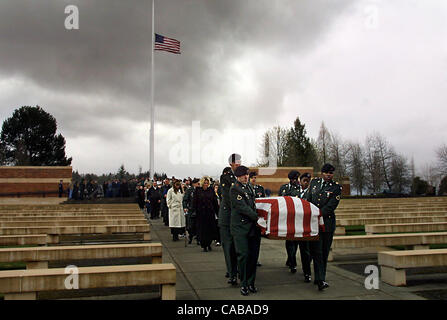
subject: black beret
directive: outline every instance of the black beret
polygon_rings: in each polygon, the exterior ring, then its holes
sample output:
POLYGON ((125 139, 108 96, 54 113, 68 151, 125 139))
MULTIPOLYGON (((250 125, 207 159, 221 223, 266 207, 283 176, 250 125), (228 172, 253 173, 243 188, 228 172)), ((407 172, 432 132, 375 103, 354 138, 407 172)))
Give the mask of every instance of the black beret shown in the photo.
POLYGON ((330 171, 335 171, 335 167, 332 165, 328 163, 324 164, 321 170, 321 172, 326 173, 330 171))
POLYGON ((193 184, 198 183, 200 180, 198 178, 194 178, 192 181, 193 184))
POLYGON ((300 174, 299 172, 295 170, 291 170, 288 175, 288 177, 290 180, 297 179, 299 179, 297 178, 301 175, 300 174))
POLYGON ((249 174, 249 168, 248 168, 244 166, 240 166, 236 168, 235 173, 234 173, 236 177, 239 177, 244 175, 249 174))
POLYGON ((257 176, 257 173, 254 171, 253 171, 249 173, 249 178, 251 178, 257 176))
POLYGON ((236 163, 236 162, 241 160, 241 156, 238 154, 235 153, 231 155, 230 156, 228 160, 228 161, 231 165, 231 163, 236 163))
POLYGON ((300 177, 300 179, 307 178, 309 178, 310 180, 311 176, 310 173, 303 173, 300 177))

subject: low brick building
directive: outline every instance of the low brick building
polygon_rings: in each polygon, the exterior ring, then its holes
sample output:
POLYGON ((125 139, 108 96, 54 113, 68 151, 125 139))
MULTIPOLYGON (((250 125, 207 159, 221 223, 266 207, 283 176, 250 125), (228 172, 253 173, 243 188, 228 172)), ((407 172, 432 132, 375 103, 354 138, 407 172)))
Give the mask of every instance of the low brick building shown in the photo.
POLYGON ((53 197, 58 196, 58 191, 59 181, 63 179, 63 185, 64 191, 67 190, 72 178, 72 167, 67 166, 62 167, 54 166, 0 166, 0 197, 44 196, 53 197))

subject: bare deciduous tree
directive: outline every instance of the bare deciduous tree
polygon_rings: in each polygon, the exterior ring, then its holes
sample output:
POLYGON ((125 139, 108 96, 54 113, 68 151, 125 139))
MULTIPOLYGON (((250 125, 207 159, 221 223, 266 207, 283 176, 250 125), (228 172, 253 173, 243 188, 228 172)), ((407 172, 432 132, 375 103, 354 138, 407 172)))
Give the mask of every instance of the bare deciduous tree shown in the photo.
POLYGON ((287 145, 287 138, 288 130, 279 126, 275 126, 264 133, 263 140, 261 145, 262 155, 262 159, 257 163, 261 166, 266 166, 275 162, 277 167, 283 166, 284 162, 286 143, 287 145))
POLYGON ((421 170, 421 174, 420 174, 423 179, 428 182, 429 185, 433 187, 437 187, 440 183, 442 176, 441 172, 439 170, 435 164, 431 163, 426 163, 428 164, 423 165, 421 170))
POLYGON ((439 172, 443 175, 447 175, 447 144, 444 144, 440 146, 436 151, 438 162, 438 166, 439 172))
POLYGON ((329 147, 331 142, 331 135, 329 131, 326 127, 323 121, 321 124, 318 138, 316 142, 316 147, 318 154, 319 162, 325 164, 328 160, 329 147))
POLYGON ((335 175, 336 173, 336 178, 343 177, 347 175, 346 163, 347 161, 346 157, 349 146, 342 139, 337 133, 331 133, 331 140, 329 146, 329 155, 328 159, 331 164, 335 166, 336 170, 335 175))
POLYGON ((364 162, 364 152, 362 146, 358 143, 348 143, 347 147, 346 160, 346 165, 347 173, 350 178, 351 184, 358 194, 362 195, 367 183, 366 178, 365 172, 366 170, 364 162))
POLYGON ((403 193, 409 191, 411 184, 411 171, 409 166, 408 161, 404 156, 395 154, 392 158, 390 166, 390 179, 392 186, 392 192, 403 193))

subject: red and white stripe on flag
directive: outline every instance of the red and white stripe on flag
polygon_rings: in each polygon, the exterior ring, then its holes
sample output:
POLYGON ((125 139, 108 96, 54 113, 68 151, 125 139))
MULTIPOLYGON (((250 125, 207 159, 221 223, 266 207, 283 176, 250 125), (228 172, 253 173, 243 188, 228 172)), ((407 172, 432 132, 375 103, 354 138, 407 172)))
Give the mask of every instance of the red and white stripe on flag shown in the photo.
POLYGON ((165 51, 177 54, 180 54, 180 41, 157 34, 155 34, 155 37, 154 50, 158 50, 165 51))
POLYGON ((284 196, 279 197, 263 198, 256 198, 256 208, 258 215, 258 225, 261 229, 261 233, 271 239, 304 240, 317 240, 320 228, 324 230, 324 223, 320 209, 308 201, 296 197, 284 196))

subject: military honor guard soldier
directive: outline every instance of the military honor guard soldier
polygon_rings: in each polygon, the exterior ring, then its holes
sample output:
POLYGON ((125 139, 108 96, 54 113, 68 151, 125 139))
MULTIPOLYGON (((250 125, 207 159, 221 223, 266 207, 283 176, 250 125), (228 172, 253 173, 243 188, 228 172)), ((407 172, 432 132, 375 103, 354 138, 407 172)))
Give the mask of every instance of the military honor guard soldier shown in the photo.
MULTIPOLYGON (((265 198, 266 196, 264 187, 261 185, 256 184, 257 174, 256 172, 250 172, 249 175, 249 180, 252 187, 255 193, 255 198, 265 198)), ((257 266, 262 266, 261 262, 259 260, 257 263, 257 266)))
POLYGON ((310 241, 309 243, 311 256, 314 261, 314 267, 316 280, 315 283, 318 284, 318 288, 320 291, 330 287, 326 281, 325 282, 327 262, 336 226, 336 219, 335 212, 340 200, 342 187, 338 183, 332 180, 334 175, 335 167, 330 164, 324 164, 321 170, 322 174, 322 178, 316 178, 311 181, 308 192, 305 199, 320 208, 324 222, 324 232, 320 228, 319 237, 319 241, 310 241))
POLYGON ((249 169, 244 166, 239 166, 234 172, 237 179, 236 183, 230 188, 231 210, 231 233, 234 239, 241 282, 241 294, 245 296, 249 294, 249 292, 256 293, 258 289, 255 287, 256 269, 256 264, 259 256, 261 237, 261 232, 257 225, 258 216, 256 211, 255 194, 253 189, 248 182, 249 176, 249 169))
MULTIPOLYGON (((309 245, 309 241, 298 241, 299 251, 300 249, 300 254, 302 269, 304 277, 304 282, 308 283, 311 282, 311 258, 309 245)), ((309 187, 311 176, 309 173, 304 173, 299 177, 300 188, 299 197, 305 199, 309 191, 309 187)))
POLYGON ((220 234, 221 242, 224 254, 227 270, 226 276, 229 277, 228 284, 237 285, 237 277, 238 267, 236 251, 233 236, 230 229, 232 212, 230 196, 230 189, 237 181, 234 173, 241 163, 241 156, 238 154, 231 154, 228 160, 230 167, 225 168, 220 178, 220 184, 218 192, 220 194, 221 202, 219 210, 219 216, 218 223, 220 234))
MULTIPOLYGON (((288 175, 289 183, 281 186, 278 193, 279 196, 285 196, 300 197, 300 187, 298 183, 298 179, 300 174, 297 170, 291 170, 288 175)), ((298 247, 298 241, 294 240, 285 240, 285 246, 287 254, 287 259, 286 264, 290 269, 291 273, 295 273, 297 264, 296 259, 296 254, 298 247)))
POLYGON ((257 174, 256 172, 250 172, 249 175, 250 184, 251 184, 254 190, 256 198, 262 198, 266 197, 264 186, 256 184, 257 174))

